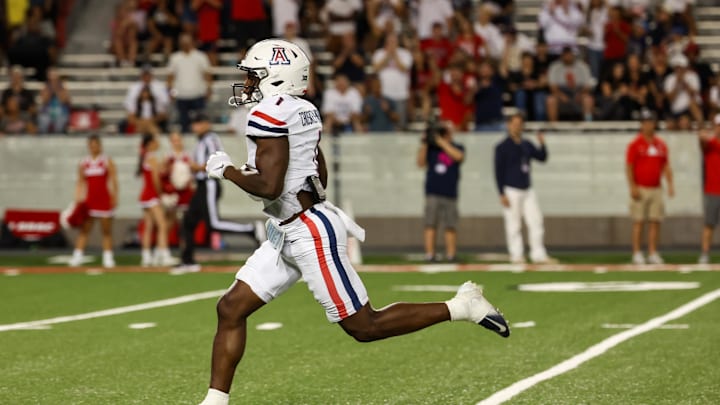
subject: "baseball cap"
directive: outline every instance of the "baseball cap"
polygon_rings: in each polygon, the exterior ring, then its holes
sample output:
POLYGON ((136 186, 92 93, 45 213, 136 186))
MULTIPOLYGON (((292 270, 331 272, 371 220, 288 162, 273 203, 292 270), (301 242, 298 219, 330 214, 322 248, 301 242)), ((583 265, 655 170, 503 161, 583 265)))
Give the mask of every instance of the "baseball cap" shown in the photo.
POLYGON ((203 112, 199 111, 195 111, 190 114, 190 117, 191 123, 202 122, 210 121, 210 119, 208 115, 203 112))
POLYGON ((643 121, 652 120, 652 121, 656 120, 656 116, 655 112, 649 109, 645 108, 643 108, 640 112, 640 120, 643 121))

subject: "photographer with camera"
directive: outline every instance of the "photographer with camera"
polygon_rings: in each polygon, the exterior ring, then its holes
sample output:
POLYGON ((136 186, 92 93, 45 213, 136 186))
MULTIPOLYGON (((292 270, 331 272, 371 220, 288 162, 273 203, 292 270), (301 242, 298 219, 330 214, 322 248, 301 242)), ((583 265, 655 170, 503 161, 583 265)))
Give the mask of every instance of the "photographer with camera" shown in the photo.
POLYGON ((417 155, 417 166, 427 168, 425 187, 425 220, 424 237, 425 257, 426 261, 435 261, 436 257, 435 247, 436 231, 441 223, 444 227, 446 260, 451 261, 456 261, 457 244, 456 229, 458 218, 458 186, 460 175, 460 165, 465 158, 464 147, 460 144, 453 142, 453 128, 451 123, 432 120, 428 125, 417 155))

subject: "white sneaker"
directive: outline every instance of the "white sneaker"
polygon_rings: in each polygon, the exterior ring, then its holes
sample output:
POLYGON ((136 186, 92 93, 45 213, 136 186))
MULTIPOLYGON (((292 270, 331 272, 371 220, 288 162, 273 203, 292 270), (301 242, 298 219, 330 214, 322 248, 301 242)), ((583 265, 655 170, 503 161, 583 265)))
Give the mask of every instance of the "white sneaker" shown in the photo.
POLYGON ((68 265, 71 267, 78 267, 82 265, 83 261, 83 257, 81 256, 71 256, 73 257, 69 260, 68 265))
POLYGON ((116 264, 115 263, 114 258, 110 257, 111 258, 103 258, 103 262, 102 264, 104 268, 114 268, 116 264))
POLYGON ((664 264, 664 261, 660 255, 656 252, 657 253, 650 254, 648 257, 648 263, 650 264, 659 265, 664 264))
POLYGON ((642 265, 646 264, 646 262, 642 252, 637 252, 633 254, 632 259, 632 263, 635 265, 642 265))
POLYGON ((487 301, 484 297, 481 288, 471 281, 467 281, 459 287, 458 291, 455 297, 446 302, 451 315, 451 320, 466 320, 480 325, 498 334, 503 337, 509 337, 510 331, 507 322, 500 311, 487 301))
POLYGON ((141 260, 141 267, 150 267, 154 265, 152 257, 143 257, 141 260))
POLYGON ((710 263, 709 256, 708 254, 704 253, 699 257, 698 262, 698 264, 705 265, 709 264, 710 263))

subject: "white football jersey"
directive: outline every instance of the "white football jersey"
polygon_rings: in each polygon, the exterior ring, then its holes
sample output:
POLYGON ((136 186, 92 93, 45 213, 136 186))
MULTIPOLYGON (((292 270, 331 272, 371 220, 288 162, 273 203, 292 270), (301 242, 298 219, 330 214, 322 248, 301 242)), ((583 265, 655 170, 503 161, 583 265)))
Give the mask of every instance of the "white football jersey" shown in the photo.
POLYGON ((272 137, 287 136, 289 144, 289 162, 281 196, 275 200, 262 199, 265 213, 272 218, 282 221, 303 210, 296 196, 300 190, 312 191, 306 181, 307 176, 319 175, 317 160, 321 135, 322 123, 320 113, 312 103, 298 97, 286 95, 279 95, 264 98, 250 110, 247 119, 246 138, 248 154, 247 167, 251 169, 256 168, 255 159, 257 146, 251 137, 272 137))

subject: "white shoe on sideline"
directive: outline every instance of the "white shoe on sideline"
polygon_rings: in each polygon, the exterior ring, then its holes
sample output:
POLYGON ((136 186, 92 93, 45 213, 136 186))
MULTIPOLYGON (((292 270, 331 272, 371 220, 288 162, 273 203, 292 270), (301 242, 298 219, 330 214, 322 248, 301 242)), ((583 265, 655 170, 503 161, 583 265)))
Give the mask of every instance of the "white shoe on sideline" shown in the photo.
POLYGON ((459 287, 456 296, 446 303, 450 311, 452 320, 467 320, 480 325, 504 337, 510 336, 510 330, 506 320, 500 311, 491 304, 487 300, 483 295, 481 288, 471 281, 467 281, 459 287))
POLYGON ((103 262, 102 263, 103 267, 108 269, 110 268, 114 268, 116 264, 114 260, 115 259, 111 257, 109 258, 103 258, 103 262))
POLYGON ((648 262, 649 264, 660 265, 664 264, 664 261, 660 255, 656 252, 657 253, 650 254, 648 257, 648 262))
POLYGON ((645 258, 642 252, 635 252, 632 257, 632 264, 637 265, 642 265, 646 264, 645 258))

